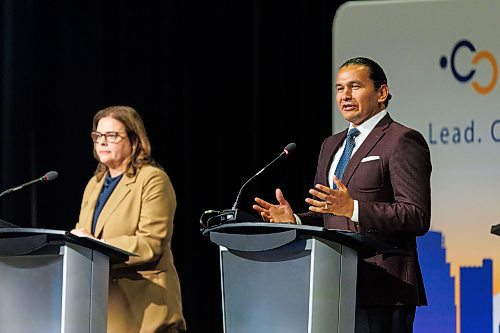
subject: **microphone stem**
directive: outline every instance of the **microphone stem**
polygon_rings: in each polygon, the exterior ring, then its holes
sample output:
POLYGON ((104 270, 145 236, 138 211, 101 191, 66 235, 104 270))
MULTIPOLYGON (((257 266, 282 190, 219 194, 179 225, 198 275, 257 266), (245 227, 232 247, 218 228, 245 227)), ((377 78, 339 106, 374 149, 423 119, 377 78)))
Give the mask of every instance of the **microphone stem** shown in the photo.
POLYGON ((264 167, 254 175, 246 181, 240 189, 237 196, 235 201, 232 207, 233 210, 236 209, 239 202, 239 199, 243 189, 244 189, 247 184, 257 176, 262 173, 265 169, 271 165, 277 160, 282 157, 285 153, 286 152, 283 152, 279 155, 264 167))
POLYGON ((279 155, 273 160, 264 167, 258 172, 256 173, 254 177, 258 175, 263 172, 266 168, 273 164, 273 163, 284 155, 285 155, 285 152, 283 152, 279 155))
POLYGON ((30 185, 39 181, 43 180, 43 177, 39 178, 38 178, 23 184, 6 190, 1 193, 0 192, 0 197, 1 197, 6 194, 19 190, 28 185, 30 185))

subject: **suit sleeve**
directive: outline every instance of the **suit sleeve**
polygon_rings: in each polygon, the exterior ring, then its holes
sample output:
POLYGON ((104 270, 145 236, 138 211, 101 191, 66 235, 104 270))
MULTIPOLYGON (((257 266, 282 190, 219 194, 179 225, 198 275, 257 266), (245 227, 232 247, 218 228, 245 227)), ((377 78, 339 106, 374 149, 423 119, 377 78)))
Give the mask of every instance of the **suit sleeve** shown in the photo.
MULTIPOLYGON (((83 193, 82 201, 80 207, 79 219, 74 228, 76 229, 85 228, 86 228, 89 233, 90 231, 90 226, 86 226, 84 222, 84 215, 89 214, 89 198, 91 191, 91 189, 95 187, 97 182, 96 183, 95 176, 88 181, 88 182, 83 193)), ((92 214, 93 212, 94 206, 93 208, 92 206, 92 214)))
POLYGON ((107 243, 138 255, 137 257, 130 257, 126 264, 131 265, 139 265, 157 260, 162 254, 164 247, 169 245, 164 244, 170 242, 173 230, 173 219, 176 206, 176 202, 175 193, 168 177, 164 172, 158 170, 145 180, 142 185, 141 204, 139 219, 135 224, 137 226, 133 235, 124 235, 106 239, 107 243))
POLYGON ((389 173, 385 177, 386 186, 392 187, 393 199, 386 202, 381 200, 365 201, 359 201, 359 221, 360 231, 388 234, 424 235, 430 228, 431 203, 430 184, 431 168, 430 153, 427 143, 421 134, 413 130, 406 130, 396 142, 388 160, 388 166, 384 170, 389 173))
MULTIPOLYGON (((318 213, 312 212, 302 213, 297 215, 301 218, 301 223, 306 225, 310 225, 323 227, 324 223, 322 215, 318 213)), ((323 165, 319 162, 324 158, 328 158, 325 154, 325 146, 328 139, 325 139, 321 146, 320 153, 318 159, 317 168, 314 182, 311 187, 312 188, 315 186, 313 185, 319 183, 327 185, 328 187, 328 183, 325 184, 325 182, 320 175, 320 166, 323 165)))

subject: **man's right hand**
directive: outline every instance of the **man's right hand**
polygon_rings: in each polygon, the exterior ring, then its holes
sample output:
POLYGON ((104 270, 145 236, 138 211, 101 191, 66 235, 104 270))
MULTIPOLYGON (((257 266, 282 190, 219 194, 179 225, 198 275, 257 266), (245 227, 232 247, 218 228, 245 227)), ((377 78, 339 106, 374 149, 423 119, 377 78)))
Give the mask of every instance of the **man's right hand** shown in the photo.
POLYGON ((259 198, 255 198, 256 205, 253 205, 252 208, 258 212, 264 220, 271 222, 278 223, 290 223, 294 224, 296 223, 292 208, 291 207, 284 197, 283 193, 280 189, 276 189, 276 198, 279 204, 272 204, 264 200, 259 198))

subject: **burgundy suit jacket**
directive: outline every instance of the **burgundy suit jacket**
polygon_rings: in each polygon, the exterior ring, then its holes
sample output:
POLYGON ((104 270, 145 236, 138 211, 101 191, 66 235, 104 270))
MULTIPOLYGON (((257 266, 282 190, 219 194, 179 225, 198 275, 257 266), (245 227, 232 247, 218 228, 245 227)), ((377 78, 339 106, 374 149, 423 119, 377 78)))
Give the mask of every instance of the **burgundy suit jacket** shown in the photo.
MULTIPOLYGON (((299 215, 303 224, 319 225, 331 229, 350 230, 369 235, 398 247, 408 252, 408 256, 387 256, 379 255, 358 261, 357 304, 365 306, 406 305, 423 305, 427 304, 422 277, 417 255, 416 236, 421 236, 429 230, 431 210, 430 179, 432 169, 428 145, 420 133, 393 121, 387 114, 376 126, 351 158, 344 174, 343 181, 353 199, 359 201, 359 226, 348 218, 326 214, 307 213, 299 215)), ((323 141, 319 157, 315 182, 328 186, 327 178, 334 155, 341 146, 347 135, 346 130, 327 138, 323 141)))

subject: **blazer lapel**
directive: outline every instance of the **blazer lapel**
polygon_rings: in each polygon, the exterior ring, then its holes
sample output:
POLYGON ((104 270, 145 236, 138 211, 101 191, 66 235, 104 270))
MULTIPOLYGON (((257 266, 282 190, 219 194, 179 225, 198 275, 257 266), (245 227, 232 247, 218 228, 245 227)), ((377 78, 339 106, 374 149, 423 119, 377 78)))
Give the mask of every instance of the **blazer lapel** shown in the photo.
POLYGON ((364 157, 366 157, 373 148, 380 140, 385 134, 385 132, 388 127, 393 121, 391 117, 387 114, 386 116, 381 119, 367 137, 362 144, 351 158, 345 170, 342 182, 347 186, 352 176, 364 157))
POLYGON ((328 186, 329 182, 329 174, 330 170, 334 157, 336 153, 340 148, 345 140, 347 136, 347 129, 337 135, 336 141, 331 142, 331 147, 324 147, 325 151, 329 152, 328 159, 321 159, 328 162, 325 165, 324 161, 322 166, 321 164, 321 172, 317 175, 321 175, 325 178, 319 180, 319 182, 328 186))
POLYGON ((103 208, 98 218, 94 234, 95 237, 99 237, 102 231, 105 224, 109 220, 113 213, 119 206, 124 199, 131 190, 129 186, 135 182, 137 175, 132 178, 127 177, 127 175, 124 175, 122 180, 119 182, 111 195, 108 199, 103 208))

